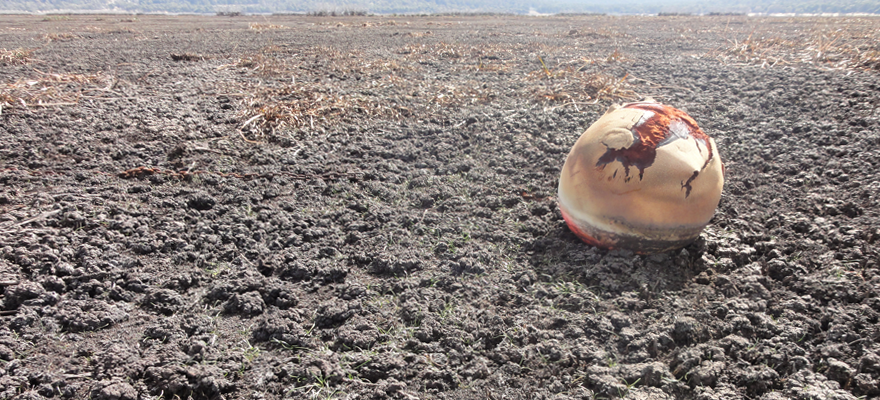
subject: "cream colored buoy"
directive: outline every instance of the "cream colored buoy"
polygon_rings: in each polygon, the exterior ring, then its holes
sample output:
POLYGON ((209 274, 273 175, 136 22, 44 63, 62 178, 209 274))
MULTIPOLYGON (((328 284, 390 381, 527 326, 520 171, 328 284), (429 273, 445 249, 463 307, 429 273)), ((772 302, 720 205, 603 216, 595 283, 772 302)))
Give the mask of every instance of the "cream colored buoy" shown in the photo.
POLYGON ((644 254, 661 252, 685 246, 697 238, 713 216, 720 199, 724 180, 723 165, 714 141, 702 131, 691 117, 676 108, 650 101, 613 106, 580 137, 567 157, 561 173, 558 192, 559 207, 569 228, 586 243, 609 249, 625 249, 644 254))

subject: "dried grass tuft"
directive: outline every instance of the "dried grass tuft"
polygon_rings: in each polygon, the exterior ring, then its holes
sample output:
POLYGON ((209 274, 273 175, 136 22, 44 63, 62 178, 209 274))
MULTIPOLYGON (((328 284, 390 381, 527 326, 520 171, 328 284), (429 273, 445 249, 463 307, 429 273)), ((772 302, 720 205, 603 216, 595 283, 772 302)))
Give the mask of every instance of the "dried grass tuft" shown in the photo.
POLYGON ((27 64, 33 61, 32 55, 34 50, 29 49, 19 48, 12 50, 8 50, 4 48, 0 48, 0 63, 7 65, 16 65, 27 64))
POLYGON ((111 34, 138 34, 141 32, 133 28, 126 26, 118 26, 110 29, 106 31, 106 33, 111 34))
POLYGON ((472 81, 468 81, 461 85, 446 85, 433 92, 434 94, 429 101, 434 104, 442 106, 446 108, 456 108, 469 105, 478 104, 487 104, 496 96, 489 91, 482 88, 479 83, 472 81))
POLYGON ((585 88, 588 93, 594 93, 593 98, 604 100, 637 100, 642 97, 632 89, 631 85, 627 82, 628 74, 620 78, 614 76, 602 73, 598 73, 588 76, 584 82, 585 88))
POLYGON ((217 69, 236 69, 237 87, 230 91, 240 97, 238 103, 239 133, 246 142, 281 140, 279 135, 286 136, 321 132, 340 124, 354 124, 365 118, 399 121, 413 119, 449 122, 450 111, 491 103, 502 97, 512 97, 525 103, 553 103, 557 106, 595 104, 600 101, 635 100, 639 98, 625 73, 615 75, 607 71, 628 58, 619 51, 593 59, 581 57, 563 65, 547 66, 526 57, 539 52, 567 54, 565 49, 531 44, 507 45, 495 44, 465 45, 447 42, 411 43, 396 52, 402 56, 389 59, 378 53, 344 52, 331 48, 319 47, 297 48, 265 48, 259 53, 243 56, 217 69), (487 84, 480 74, 497 73, 507 76, 523 89, 512 92, 487 84), (442 79, 413 79, 424 75, 417 70, 442 63, 453 72, 442 79), (532 73, 520 75, 513 71, 524 71, 534 64, 540 68, 532 73))
POLYGON ((399 49, 397 53, 403 55, 409 61, 422 63, 434 60, 460 64, 466 70, 473 70, 481 72, 508 73, 511 69, 511 61, 515 59, 518 54, 524 53, 525 49, 507 47, 496 44, 484 44, 477 46, 471 46, 454 43, 439 42, 431 45, 421 44, 411 44, 399 49))
POLYGON ((870 22, 859 19, 843 20, 840 24, 830 27, 818 27, 803 34, 791 37, 779 37, 777 33, 771 31, 755 30, 744 40, 730 39, 726 47, 707 53, 705 56, 728 62, 760 65, 765 68, 800 63, 811 64, 833 69, 859 69, 880 70, 880 29, 870 22))
POLYGON ((470 45, 459 43, 438 42, 431 45, 409 45, 398 51, 401 54, 408 54, 416 56, 423 56, 438 57, 442 59, 463 59, 468 62, 478 57, 493 60, 518 58, 520 54, 528 53, 527 49, 521 45, 519 46, 507 46, 492 43, 476 45, 470 45))
POLYGON ((264 88, 255 92, 241 101, 244 111, 240 116, 247 119, 240 128, 241 131, 248 131, 257 137, 282 130, 305 128, 311 130, 316 130, 352 115, 361 115, 365 117, 398 120, 411 114, 406 108, 397 106, 392 102, 384 102, 378 99, 356 94, 341 95, 328 88, 314 85, 291 84, 280 88, 264 88))
POLYGON ((492 58, 480 57, 478 63, 475 67, 477 71, 483 72, 504 73, 508 73, 511 69, 509 64, 500 61, 496 58, 492 58))
POLYGON ((361 24, 361 27, 373 27, 392 26, 405 25, 409 25, 411 24, 407 21, 408 22, 399 23, 394 20, 388 20, 390 21, 374 22, 366 22, 361 24))
POLYGON ((70 105, 75 104, 84 96, 96 91, 107 93, 116 81, 112 77, 101 73, 91 74, 72 74, 46 73, 35 71, 39 74, 36 78, 28 79, 20 79, 11 83, 0 85, 0 100, 6 107, 19 107, 62 105, 70 105))
POLYGON ((47 42, 63 41, 67 41, 74 40, 80 37, 72 33, 48 33, 43 35, 43 39, 47 42))
POLYGON ((272 44, 274 45, 269 45, 264 47, 260 50, 262 54, 267 54, 282 53, 286 51, 282 46, 276 45, 272 44))
POLYGON ((275 76, 283 74, 290 69, 283 60, 262 54, 255 54, 242 57, 230 64, 221 65, 218 69, 237 68, 246 69, 265 77, 270 76, 275 76))
POLYGON ((614 51, 605 58, 605 62, 608 63, 619 62, 623 62, 630 61, 619 49, 615 49, 614 51))
POLYGON ((793 61, 786 56, 790 55, 788 50, 797 47, 794 42, 789 41, 777 38, 754 38, 750 35, 747 39, 741 42, 735 40, 717 56, 719 58, 726 62, 731 61, 750 64, 755 63, 772 66, 788 64, 793 61))
POLYGON ((71 17, 67 15, 48 15, 44 17, 43 17, 42 21, 66 21, 71 19, 71 17))
POLYGON ((433 32, 429 30, 428 31, 422 32, 410 32, 406 34, 411 37, 418 38, 429 36, 433 36, 433 32))
POLYGON ((256 31, 271 30, 288 29, 288 27, 282 25, 278 25, 269 23, 251 23, 248 29, 256 31))
POLYGON ((532 91, 533 97, 537 100, 550 103, 595 104, 601 101, 631 101, 640 99, 642 96, 635 92, 631 84, 627 81, 628 75, 618 77, 602 72, 568 72, 564 73, 555 72, 553 80, 548 81, 548 85, 535 87, 532 91), (567 74, 566 78, 560 77, 567 74))
POLYGON ((613 63, 628 61, 627 57, 617 49, 606 57, 590 58, 585 57, 551 69, 542 57, 537 58, 540 69, 530 72, 525 79, 533 83, 532 96, 539 101, 553 103, 572 104, 594 104, 600 101, 628 101, 637 100, 641 97, 627 80, 629 75, 624 73, 622 77, 606 72, 607 66, 613 63))
POLYGON ((369 90, 387 90, 396 91, 410 83, 395 76, 397 72, 406 70, 395 61, 371 59, 365 60, 362 54, 340 52, 332 48, 315 47, 296 51, 275 49, 243 57, 230 64, 224 65, 220 69, 243 69, 256 76, 273 81, 270 85, 251 80, 244 82, 239 92, 246 94, 239 103, 240 112, 239 116, 244 122, 240 128, 241 132, 255 139, 284 130, 318 130, 357 115, 385 119, 398 120, 412 115, 412 111, 400 101, 373 93, 369 90))
POLYGON ((564 35, 569 37, 591 39, 598 40, 602 40, 616 38, 625 38, 631 36, 614 28, 606 27, 600 28, 588 27, 584 27, 580 29, 571 29, 564 35))

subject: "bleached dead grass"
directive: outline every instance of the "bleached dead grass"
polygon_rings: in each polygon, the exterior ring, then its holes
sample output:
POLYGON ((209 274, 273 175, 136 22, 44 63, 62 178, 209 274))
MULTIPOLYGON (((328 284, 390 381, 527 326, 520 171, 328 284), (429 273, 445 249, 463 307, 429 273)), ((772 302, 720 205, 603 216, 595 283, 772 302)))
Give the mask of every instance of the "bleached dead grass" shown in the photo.
POLYGON ((36 70, 37 76, 27 79, 20 79, 13 82, 0 85, 0 102, 5 108, 43 106, 72 105, 78 103, 83 96, 95 91, 108 91, 114 81, 112 77, 103 73, 87 74, 44 73, 36 70))
POLYGON ((843 20, 836 24, 828 26, 818 26, 797 36, 781 37, 778 33, 770 31, 754 30, 745 40, 729 39, 727 46, 705 54, 728 63, 756 64, 762 67, 772 67, 804 63, 832 69, 864 69, 880 71, 880 28, 871 22, 856 18, 843 20))
POLYGON ((282 25, 278 25, 269 23, 252 23, 249 25, 249 29, 254 31, 275 30, 288 29, 288 27, 282 25))
POLYGON ((7 50, 6 48, 0 48, 0 63, 10 65, 27 64, 33 61, 32 55, 34 50, 29 49, 19 48, 11 50, 7 50))
POLYGON ((466 108, 476 104, 488 104, 503 96, 518 96, 525 103, 540 103, 555 107, 589 105, 604 101, 635 100, 639 98, 626 74, 616 75, 610 70, 629 60, 619 49, 608 54, 583 57, 549 67, 541 58, 527 59, 528 55, 538 52, 565 53, 554 47, 521 45, 514 47, 497 44, 466 45, 444 41, 432 43, 413 43, 396 50, 398 57, 392 59, 356 52, 345 52, 329 47, 295 49, 270 46, 255 54, 244 55, 217 68, 242 70, 255 79, 239 82, 240 134, 248 141, 257 141, 285 131, 319 131, 338 123, 352 123, 362 117, 399 121, 410 118, 444 120, 451 110, 466 108), (504 92, 493 86, 485 84, 481 74, 497 74, 520 83, 525 89, 516 93, 504 92), (453 73, 442 80, 411 79, 422 75, 424 66, 445 62, 453 73), (525 74, 514 74, 524 68, 532 70, 525 74))
POLYGON ((64 33, 48 33, 42 36, 43 40, 49 43, 59 41, 68 41, 80 38, 75 34, 66 32, 64 33))
POLYGON ((613 75, 609 67, 615 64, 630 61, 620 50, 616 50, 605 56, 586 57, 553 67, 549 66, 541 56, 537 60, 541 69, 530 72, 526 79, 535 82, 540 82, 533 87, 532 94, 537 100, 562 105, 569 104, 574 106, 598 103, 600 101, 633 101, 641 98, 628 79, 628 73, 621 76, 613 75))

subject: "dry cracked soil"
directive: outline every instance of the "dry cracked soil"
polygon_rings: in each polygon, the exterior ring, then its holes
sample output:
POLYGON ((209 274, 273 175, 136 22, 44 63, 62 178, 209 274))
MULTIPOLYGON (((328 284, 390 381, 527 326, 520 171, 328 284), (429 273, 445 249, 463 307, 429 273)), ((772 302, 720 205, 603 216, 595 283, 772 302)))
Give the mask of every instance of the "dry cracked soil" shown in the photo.
POLYGON ((880 147, 880 44, 877 18, 514 16, 293 16, 5 15, 0 24, 0 399, 418 399, 880 399, 880 274, 878 270, 880 147), (687 111, 715 139, 726 166, 726 186, 716 215, 698 240, 682 250, 652 255, 600 250, 582 243, 566 228, 554 200, 560 167, 579 134, 612 104, 650 97, 687 111))

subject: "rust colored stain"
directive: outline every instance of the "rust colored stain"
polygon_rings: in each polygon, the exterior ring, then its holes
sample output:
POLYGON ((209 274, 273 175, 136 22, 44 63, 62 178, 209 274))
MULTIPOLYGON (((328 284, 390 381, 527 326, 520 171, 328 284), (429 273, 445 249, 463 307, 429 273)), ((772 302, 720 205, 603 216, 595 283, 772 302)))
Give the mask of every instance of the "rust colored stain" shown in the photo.
POLYGON ((606 245, 608 244, 604 244, 583 230, 576 224, 574 219, 566 213, 564 209, 560 207, 560 211, 562 215, 564 220, 571 231, 583 241, 588 244, 598 247, 602 247, 611 249, 613 248, 606 245))
MULTIPOLYGON (((643 179, 645 169, 652 165, 656 157, 656 151, 659 146, 665 145, 664 141, 673 135, 669 128, 676 122, 684 124, 688 135, 703 143, 709 152, 708 157, 701 170, 705 168, 714 156, 708 137, 698 126, 694 119, 682 111, 670 106, 656 103, 635 103, 624 106, 624 108, 634 108, 653 113, 651 117, 634 126, 631 130, 634 135, 634 142, 629 148, 621 149, 615 149, 609 148, 598 160, 596 167, 602 169, 611 162, 618 161, 623 164, 625 174, 624 181, 628 182, 631 178, 629 168, 634 167, 639 170, 639 180, 643 179)), ((690 194, 690 184, 698 175, 700 171, 694 171, 694 175, 686 182, 682 181, 682 189, 687 189, 685 197, 690 194)), ((697 150, 703 152, 698 144, 697 150)))

